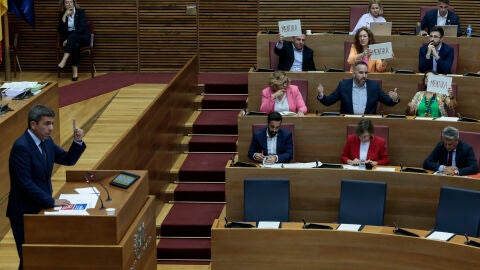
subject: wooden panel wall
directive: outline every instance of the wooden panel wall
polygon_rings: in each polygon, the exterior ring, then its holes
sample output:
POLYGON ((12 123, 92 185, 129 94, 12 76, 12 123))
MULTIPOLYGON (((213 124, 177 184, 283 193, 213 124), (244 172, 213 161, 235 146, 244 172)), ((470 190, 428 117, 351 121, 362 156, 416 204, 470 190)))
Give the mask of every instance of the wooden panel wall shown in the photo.
MULTIPOLYGON (((205 72, 229 71, 234 72, 244 72, 255 63, 255 36, 258 30, 275 29, 278 20, 301 18, 304 29, 311 29, 315 32, 325 32, 331 30, 348 31, 349 15, 349 5, 365 5, 368 0, 333 1, 311 0, 247 0, 243 1, 195 0, 105 0, 101 1, 87 0, 78 0, 81 7, 85 9, 90 20, 94 23, 96 34, 95 63, 98 71, 171 71, 180 69, 192 55, 198 54, 200 61, 200 71, 205 72), (186 14, 186 6, 196 4, 196 13, 191 15, 186 14)), ((19 58, 24 71, 43 71, 54 72, 56 64, 55 49, 58 9, 57 1, 37 1, 35 2, 36 20, 35 31, 24 22, 18 23, 22 29, 19 45, 19 58)), ((437 4, 436 0, 425 1, 398 0, 385 2, 385 17, 394 23, 393 31, 412 31, 419 18, 419 7, 437 4)), ((480 8, 480 1, 451 1, 461 19, 463 30, 468 24, 472 25, 474 33, 480 32, 480 23, 477 12, 480 8)), ((19 21, 14 15, 9 14, 10 21, 19 21)))

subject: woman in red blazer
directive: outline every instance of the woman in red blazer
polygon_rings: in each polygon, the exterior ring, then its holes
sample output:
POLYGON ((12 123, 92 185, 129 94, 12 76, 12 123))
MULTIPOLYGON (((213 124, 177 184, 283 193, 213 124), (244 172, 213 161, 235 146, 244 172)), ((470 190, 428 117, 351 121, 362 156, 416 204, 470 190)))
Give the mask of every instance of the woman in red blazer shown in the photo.
POLYGON ((358 125, 356 130, 355 135, 349 135, 341 156, 342 162, 351 165, 360 165, 361 160, 374 166, 379 165, 388 165, 389 159, 385 141, 382 137, 374 136, 374 127, 370 120, 361 120, 358 125))

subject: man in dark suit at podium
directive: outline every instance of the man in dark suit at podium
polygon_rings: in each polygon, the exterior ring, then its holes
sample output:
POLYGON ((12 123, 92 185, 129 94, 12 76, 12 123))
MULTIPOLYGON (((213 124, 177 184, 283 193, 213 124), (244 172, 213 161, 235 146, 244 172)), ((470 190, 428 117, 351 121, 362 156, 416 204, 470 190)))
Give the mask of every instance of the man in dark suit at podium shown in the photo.
POLYGON ((306 39, 306 35, 304 34, 297 36, 292 37, 292 42, 286 41, 283 40, 283 36, 280 33, 274 51, 279 57, 278 70, 289 71, 314 71, 316 70, 314 62, 314 54, 313 50, 309 48, 305 45, 306 39))
POLYGON ((255 131, 252 138, 248 154, 250 159, 268 164, 289 162, 293 157, 293 147, 292 132, 281 128, 282 116, 277 112, 272 112, 268 114, 268 124, 267 128, 263 128, 255 131))
POLYGON ((69 201, 61 199, 55 199, 51 196, 53 192, 51 178, 54 163, 65 165, 74 165, 78 160, 86 147, 82 139, 84 135, 83 130, 76 127, 75 120, 73 122, 73 137, 74 141, 67 152, 55 144, 50 136, 53 130, 55 113, 51 108, 41 105, 36 105, 29 111, 28 118, 28 127, 24 134, 19 137, 15 142, 11 150, 9 160, 10 186, 9 200, 7 208, 7 216, 9 217, 18 252, 20 259, 19 269, 23 269, 22 245, 24 242, 24 223, 23 218, 24 214, 37 214, 43 209, 50 208, 57 206, 70 205, 69 201))

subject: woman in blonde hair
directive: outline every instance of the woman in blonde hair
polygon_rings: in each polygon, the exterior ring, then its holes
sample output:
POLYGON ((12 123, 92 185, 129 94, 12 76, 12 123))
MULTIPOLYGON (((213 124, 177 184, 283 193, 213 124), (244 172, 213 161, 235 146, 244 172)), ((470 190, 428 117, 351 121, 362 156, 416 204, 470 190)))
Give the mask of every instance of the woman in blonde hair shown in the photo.
POLYGON ((307 108, 300 92, 297 85, 290 85, 290 80, 287 76, 285 72, 281 71, 276 71, 270 76, 269 87, 262 90, 262 101, 260 109, 261 112, 269 113, 274 111, 281 112, 285 111, 294 112, 298 114, 299 116, 303 116, 307 112, 307 108))
POLYGON ((60 0, 60 10, 58 26, 58 30, 61 40, 60 42, 64 49, 64 54, 61 61, 57 66, 58 69, 63 69, 65 66, 69 58, 71 59, 72 69, 72 81, 78 81, 78 71, 80 48, 86 46, 90 43, 90 31, 87 25, 87 17, 85 11, 79 8, 76 0, 60 0))
POLYGON ((370 28, 370 23, 373 22, 386 22, 386 19, 381 15, 383 15, 383 11, 382 0, 369 0, 368 11, 368 12, 363 15, 362 16, 357 23, 353 30, 350 34, 355 35, 360 28, 365 27, 370 28))

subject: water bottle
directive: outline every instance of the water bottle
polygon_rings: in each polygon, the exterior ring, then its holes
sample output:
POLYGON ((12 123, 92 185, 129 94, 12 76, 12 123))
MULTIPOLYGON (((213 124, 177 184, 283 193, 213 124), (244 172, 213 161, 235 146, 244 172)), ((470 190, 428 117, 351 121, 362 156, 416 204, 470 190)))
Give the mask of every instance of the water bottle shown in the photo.
POLYGON ((415 33, 417 36, 420 35, 421 27, 421 23, 419 22, 417 22, 415 29, 415 33))
POLYGON ((466 36, 469 37, 471 37, 472 33, 472 29, 471 25, 468 25, 466 32, 466 36))

